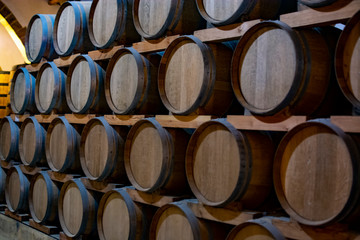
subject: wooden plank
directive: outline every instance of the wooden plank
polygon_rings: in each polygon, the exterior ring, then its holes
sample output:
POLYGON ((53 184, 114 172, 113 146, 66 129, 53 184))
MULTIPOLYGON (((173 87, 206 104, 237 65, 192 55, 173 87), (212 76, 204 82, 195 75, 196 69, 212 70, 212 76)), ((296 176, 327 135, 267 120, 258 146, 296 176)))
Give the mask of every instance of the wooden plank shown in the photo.
POLYGON ((72 174, 68 174, 55 172, 50 170, 47 171, 51 179, 55 181, 64 183, 72 179, 81 177, 80 175, 72 174))
POLYGON ((66 119, 70 122, 68 123, 79 124, 85 124, 90 120, 97 116, 94 114, 65 114, 66 119))
POLYGON ((50 122, 61 115, 54 114, 48 115, 39 114, 41 115, 35 115, 35 118, 39 121, 37 122, 44 123, 52 123, 50 122))
POLYGON ((5 160, 0 160, 0 163, 1 167, 5 169, 9 169, 15 165, 20 163, 16 162, 15 162, 11 160, 10 162, 4 161, 5 160))
POLYGON ((47 168, 41 167, 34 167, 26 166, 22 164, 20 164, 20 168, 23 173, 29 175, 34 175, 41 171, 47 170, 47 168))
POLYGON ((111 125, 134 125, 137 121, 150 116, 144 115, 105 115, 104 117, 107 122, 111 125))
POLYGON ((29 220, 29 225, 34 228, 46 234, 50 235, 54 234, 58 234, 59 232, 59 228, 56 226, 42 225, 36 222, 32 219, 29 220))
POLYGON ((259 20, 246 21, 248 22, 234 24, 225 26, 200 30, 194 32, 194 36, 198 37, 201 41, 206 42, 217 42, 233 40, 238 39, 245 34, 245 32, 253 26, 261 22, 261 20, 257 19, 259 20))
POLYGON ((147 40, 133 44, 133 48, 137 50, 137 51, 141 53, 162 51, 166 49, 170 44, 172 41, 179 37, 179 35, 176 35, 172 36, 168 36, 168 37, 156 40, 147 40))
POLYGON ((243 116, 233 116, 228 116, 227 119, 235 128, 245 130, 254 130, 277 131, 288 131, 294 127, 299 124, 307 121, 307 116, 292 116, 283 118, 281 117, 273 117, 243 116))
MULTIPOLYGON (((325 10, 328 8, 323 8, 319 9, 315 8, 310 8, 302 11, 286 14, 280 16, 280 20, 287 24, 291 27, 302 27, 321 26, 328 25, 345 21, 352 17, 356 12, 360 10, 360 0, 354 0, 336 10, 330 9, 331 11, 325 10)), ((328 7, 333 9, 333 6, 328 7)))
POLYGON ((29 114, 23 115, 19 115, 11 114, 10 117, 11 117, 13 121, 18 122, 22 122, 27 118, 31 116, 29 114))
POLYGON ((7 207, 5 210, 5 215, 14 219, 21 222, 29 220, 29 214, 25 214, 15 213, 11 212, 7 207))
POLYGON ((164 127, 181 128, 196 128, 200 126, 201 124, 214 118, 213 116, 206 115, 198 116, 200 115, 186 116, 166 115, 158 115, 154 118, 164 127))
POLYGON ((332 116, 330 119, 332 123, 341 128, 343 131, 348 132, 356 133, 360 133, 360 116, 332 116))
POLYGON ((91 180, 87 178, 81 178, 81 180, 84 185, 87 189, 99 192, 105 193, 116 188, 124 187, 122 186, 124 185, 113 183, 107 183, 103 181, 100 182, 91 180))
POLYGON ((107 49, 104 49, 92 51, 88 52, 88 54, 92 59, 96 61, 97 60, 104 60, 109 59, 120 49, 124 47, 125 46, 121 45, 119 46, 115 46, 111 48, 107 49))

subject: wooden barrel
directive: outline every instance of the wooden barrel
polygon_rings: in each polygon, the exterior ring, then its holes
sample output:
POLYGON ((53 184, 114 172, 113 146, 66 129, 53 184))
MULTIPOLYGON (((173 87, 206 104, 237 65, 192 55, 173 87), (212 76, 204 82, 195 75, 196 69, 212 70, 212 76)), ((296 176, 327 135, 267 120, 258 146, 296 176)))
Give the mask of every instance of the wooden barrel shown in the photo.
POLYGON ((103 196, 99 204, 97 219, 98 232, 101 240, 108 240, 125 239, 134 240, 147 239, 148 233, 146 218, 145 213, 142 212, 141 206, 133 201, 125 189, 116 189, 108 192, 103 196), (114 223, 116 223, 116 227, 114 227, 114 223))
POLYGON ((58 113, 66 113, 70 111, 67 105, 65 95, 65 87, 66 75, 57 67, 55 63, 51 62, 45 62, 41 67, 37 75, 35 87, 35 101, 38 111, 43 114, 49 114, 53 111, 56 111, 58 113))
POLYGON ((17 160, 19 156, 19 152, 18 148, 19 142, 19 132, 20 132, 19 128, 16 124, 11 118, 10 116, 6 116, 1 120, 0 125, 0 160, 6 161, 8 162, 12 160, 17 160))
POLYGON ((156 39, 166 35, 187 34, 191 34, 197 29, 205 27, 204 22, 196 8, 195 1, 179 0, 167 0, 163 1, 141 0, 133 0, 133 19, 136 30, 141 36, 147 39, 156 39))
POLYGON ((189 136, 181 129, 164 129, 154 118, 147 118, 139 121, 131 128, 127 137, 125 145, 125 152, 124 156, 126 173, 130 181, 135 188, 141 191, 152 192, 160 190, 167 194, 180 195, 184 193, 188 188, 185 172, 185 154, 189 136))
POLYGON ((351 19, 347 24, 342 33, 338 42, 336 53, 335 63, 337 78, 339 84, 344 94, 347 98, 355 107, 360 108, 360 87, 359 89, 360 75, 359 71, 360 65, 360 11, 358 11, 351 19))
POLYGON ((263 115, 273 115, 277 114, 292 115, 309 115, 318 109, 326 95, 330 80, 331 66, 331 60, 328 46, 325 40, 320 33, 314 30, 310 29, 293 30, 286 24, 279 21, 265 21, 256 25, 249 29, 240 40, 236 48, 232 62, 232 83, 233 89, 238 100, 242 105, 254 114, 263 115))
POLYGON ((272 187, 272 163, 274 148, 272 143, 269 137, 258 132, 246 131, 239 131, 233 127, 230 123, 223 119, 219 119, 206 122, 196 129, 192 136, 188 145, 186 156, 186 173, 189 184, 193 192, 200 202, 212 206, 224 206, 238 200, 247 208, 255 208, 261 204, 268 196, 272 187))
POLYGON ((23 164, 27 166, 35 166, 39 164, 43 164, 46 163, 45 150, 45 141, 46 131, 36 119, 34 116, 25 119, 21 126, 20 130, 19 143, 19 152, 20 158, 23 164))
POLYGON ((166 50, 161 60, 159 69, 158 84, 160 96, 166 108, 174 114, 186 115, 191 113, 221 115, 225 113, 233 101, 233 95, 230 83, 230 75, 229 75, 232 53, 233 51, 221 44, 204 44, 197 38, 193 36, 182 36, 173 41, 166 50))
POLYGON ((77 131, 68 121, 63 115, 54 119, 50 124, 48 128, 46 137, 45 146, 47 163, 52 170, 56 172, 60 172, 64 173, 75 172, 81 168, 80 163, 79 151, 80 143, 80 135, 77 131))
POLYGON ((28 209, 28 199, 29 185, 29 181, 25 175, 22 172, 19 166, 14 166, 8 170, 6 179, 5 194, 6 201, 8 209, 12 212, 18 212, 27 211, 28 209))
POLYGON ((41 171, 43 172, 38 173, 32 177, 29 190, 29 207, 31 216, 35 222, 42 224, 54 222, 58 220, 58 199, 60 191, 60 188, 52 181, 50 177, 46 171, 41 171))
POLYGON ((5 200, 5 195, 6 179, 6 175, 5 171, 1 168, 0 169, 0 201, 2 204, 5 200))
POLYGON ((80 52, 86 52, 90 50, 94 49, 94 47, 89 39, 88 32, 88 18, 91 5, 91 1, 83 1, 79 2, 73 1, 63 2, 56 15, 54 26, 53 35, 53 42, 56 53, 60 56, 65 56, 69 55, 75 51, 80 52))
POLYGON ((96 226, 97 212, 98 208, 97 199, 94 194, 88 191, 82 183, 80 179, 73 179, 65 183, 62 187, 60 193, 58 205, 58 211, 60 223, 63 231, 67 236, 75 238, 81 235, 88 235, 96 230, 96 226))
POLYGON ((358 178, 360 171, 359 166, 360 152, 359 148, 360 144, 360 140, 357 136, 345 134, 341 129, 325 120, 318 120, 304 123, 297 126, 288 132, 282 140, 279 146, 275 157, 273 175, 274 173, 274 183, 276 192, 281 205, 290 216, 297 221, 306 225, 319 226, 349 219, 350 222, 355 217, 359 218, 360 214, 360 188, 358 178))
POLYGON ((130 114, 134 113, 141 114, 159 114, 165 111, 159 95, 157 84, 157 72, 158 68, 151 63, 147 58, 140 54, 134 48, 122 48, 117 51, 111 59, 106 71, 105 90, 106 101, 114 113, 119 114, 130 114))
POLYGON ((80 114, 88 112, 88 111, 100 113, 104 113, 110 111, 106 103, 105 95, 104 90, 104 83, 105 73, 103 69, 94 61, 87 55, 81 55, 77 57, 72 62, 68 71, 66 83, 66 97, 67 103, 72 112, 80 114))
POLYGON ((114 128, 110 126, 108 122, 102 117, 98 117, 90 120, 85 126, 81 135, 80 148, 80 158, 81 166, 86 176, 90 179, 100 181, 111 178, 117 181, 115 182, 122 182, 126 181, 126 175, 124 167, 124 159, 123 155, 124 149, 124 140, 114 128))
POLYGON ((135 28, 133 23, 132 14, 132 1, 126 0, 93 0, 92 3, 89 15, 89 22, 88 26, 90 39, 93 45, 99 48, 107 48, 116 45, 136 42, 140 41, 140 37, 135 28))
POLYGON ((304 4, 310 7, 323 7, 331 4, 337 1, 338 0, 299 0, 299 4, 300 3, 304 4))
POLYGON ((23 114, 27 111, 34 113, 36 112, 35 99, 35 77, 28 72, 26 68, 19 68, 14 74, 12 81, 10 93, 11 106, 12 110, 15 114, 23 114))
POLYGON ((43 57, 49 60, 51 60, 57 56, 54 50, 52 37, 53 33, 53 29, 55 17, 55 15, 35 14, 31 19, 28 25, 25 38, 25 44, 26 54, 29 61, 33 63, 35 62, 39 62, 43 57))
POLYGON ((237 226, 231 231, 226 239, 227 240, 249 240, 253 239, 260 240, 284 240, 286 239, 282 234, 276 227, 271 224, 271 222, 266 219, 257 219, 255 220, 251 220, 243 223, 237 226))
POLYGON ((207 0, 196 0, 196 3, 201 16, 209 22, 215 25, 224 25, 231 24, 236 22, 249 20, 254 19, 274 19, 277 15, 279 11, 281 4, 281 0, 260 0, 256 1, 250 0, 237 0, 229 1, 207 0))

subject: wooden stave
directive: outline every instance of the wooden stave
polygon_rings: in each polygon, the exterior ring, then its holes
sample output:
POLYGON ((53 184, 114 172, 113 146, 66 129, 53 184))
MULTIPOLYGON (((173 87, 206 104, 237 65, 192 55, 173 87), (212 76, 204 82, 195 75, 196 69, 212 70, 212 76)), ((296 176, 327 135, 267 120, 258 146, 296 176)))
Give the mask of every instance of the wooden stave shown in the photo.
POLYGON ((81 235, 88 235, 94 232, 96 228, 96 221, 98 208, 97 199, 93 196, 94 194, 87 190, 83 184, 80 179, 73 179, 64 183, 60 191, 58 206, 58 211, 60 224, 62 229, 65 234, 69 237, 77 238, 81 235), (66 224, 63 215, 63 200, 67 186, 72 183, 76 184, 81 194, 82 200, 83 209, 83 213, 82 222, 78 233, 73 234, 66 228, 66 224))
POLYGON ((186 148, 189 137, 181 133, 176 137, 176 130, 172 132, 162 127, 159 122, 152 118, 146 118, 136 122, 130 130, 127 136, 125 144, 124 159, 126 174, 130 182, 137 190, 150 193, 158 191, 168 194, 173 194, 178 195, 187 192, 188 188, 185 172, 185 156, 181 155, 182 148, 186 148), (157 129, 161 139, 163 148, 163 163, 161 173, 155 184, 149 188, 145 188, 138 184, 132 173, 130 161, 130 155, 133 137, 137 134, 137 129, 144 123, 150 123, 157 129), (180 174, 174 174, 175 172, 180 170, 180 174), (167 158, 171 161, 166 161, 167 158))
POLYGON ((14 212, 27 211, 29 207, 28 204, 28 195, 30 182, 21 170, 19 166, 15 165, 16 166, 11 167, 7 173, 5 191, 5 197, 8 209, 12 212, 14 212), (19 201, 18 206, 15 207, 10 204, 8 189, 7 188, 9 180, 11 173, 16 171, 19 177, 20 181, 21 188, 20 189, 20 197, 19 201))
POLYGON ((99 0, 93 0, 92 3, 89 14, 88 28, 89 34, 89 38, 93 45, 98 48, 102 49, 112 47, 113 45, 137 42, 141 39, 135 28, 132 18, 132 1, 126 0, 117 0, 118 9, 120 5, 120 9, 121 14, 118 14, 115 28, 113 33, 111 37, 107 43, 103 45, 96 42, 93 31, 92 24, 94 12, 99 0), (125 15, 125 17, 122 16, 125 15))
POLYGON ((360 201, 359 183, 355 180, 355 184, 353 184, 348 201, 342 210, 339 214, 323 221, 312 221, 302 217, 293 210, 287 201, 281 185, 280 174, 281 155, 286 147, 286 144, 293 135, 309 126, 324 126, 341 138, 348 148, 351 155, 353 167, 354 177, 356 179, 360 170, 360 165, 357 160, 360 159, 360 151, 359 153, 360 142, 360 138, 354 138, 326 119, 317 119, 315 120, 311 120, 300 124, 291 129, 283 138, 279 144, 274 158, 273 173, 273 179, 275 191, 278 199, 282 207, 293 219, 302 224, 310 226, 327 226, 337 222, 359 219, 360 213, 359 203, 360 201))
POLYGON ((208 22, 216 26, 220 26, 232 24, 237 22, 241 22, 249 20, 260 19, 274 19, 277 15, 280 9, 281 4, 281 0, 272 0, 272 4, 271 2, 270 5, 268 0, 248 1, 244 1, 247 3, 242 3, 240 7, 236 10, 234 14, 228 18, 224 20, 217 20, 211 17, 206 11, 202 0, 196 0, 196 5, 199 12, 204 19, 208 22), (266 3, 267 9, 260 8, 266 3))
POLYGON ((179 34, 190 34, 196 30, 205 27, 203 20, 200 15, 196 9, 196 5, 193 1, 179 0, 171 0, 171 5, 168 16, 164 24, 160 30, 156 34, 150 35, 143 31, 141 26, 139 22, 138 11, 139 4, 140 0, 134 0, 133 4, 132 13, 133 22, 137 32, 146 39, 152 40, 161 38, 170 33, 170 34, 174 35, 179 34), (190 19, 184 16, 186 15, 192 16, 190 19))
POLYGON ((46 163, 45 148, 45 141, 46 131, 43 127, 34 116, 29 116, 31 117, 26 118, 22 125, 21 124, 19 139, 19 153, 21 161, 25 166, 29 166, 34 167, 39 164, 42 165, 46 163), (34 126, 36 134, 36 142, 34 156, 31 161, 30 163, 29 163, 24 160, 24 156, 22 151, 24 138, 23 136, 25 127, 27 126, 25 125, 31 122, 34 126))
POLYGON ((60 191, 60 189, 51 179, 49 175, 45 170, 34 175, 31 180, 29 190, 29 208, 32 219, 36 222, 40 224, 51 223, 57 221, 58 217, 58 199, 60 191), (43 219, 39 219, 36 215, 34 208, 33 197, 33 190, 35 182, 37 178, 41 178, 45 181, 47 189, 47 206, 45 215, 43 219))
MULTIPOLYGON (((264 202, 269 195, 272 188, 272 183, 268 184, 271 180, 271 176, 264 179, 260 185, 265 188, 261 189, 261 194, 255 194, 259 191, 256 190, 257 186, 256 184, 252 185, 251 180, 264 175, 269 175, 268 173, 272 168, 272 158, 274 154, 274 147, 270 139, 256 139, 260 136, 253 135, 248 131, 241 131, 241 132, 224 119, 215 119, 204 123, 199 126, 192 135, 189 142, 186 153, 186 174, 189 185, 193 193, 198 200, 208 206, 223 207, 231 203, 241 201, 245 207, 254 209, 264 202), (237 140, 239 148, 240 154, 246 158, 239 173, 237 184, 230 197, 220 202, 216 202, 210 201, 203 196, 195 184, 194 175, 192 167, 193 155, 197 139, 207 127, 215 124, 219 124, 229 130, 237 140), (255 168, 255 164, 253 164, 253 154, 256 158, 256 152, 251 149, 252 147, 250 141, 262 145, 271 156, 268 160, 268 166, 263 163, 262 167, 255 168), (253 195, 257 195, 257 199, 253 199, 253 195), (244 165, 247 169, 243 169, 244 165)), ((258 160, 254 159, 256 161, 264 160, 259 158, 258 160)))
POLYGON ((358 11, 347 23, 344 29, 341 34, 336 47, 335 60, 335 66, 336 74, 338 85, 339 85, 342 92, 349 101, 356 107, 360 107, 360 102, 354 95, 352 91, 347 84, 347 78, 344 76, 348 75, 344 72, 344 70, 342 66, 346 63, 343 62, 344 47, 346 43, 351 32, 358 23, 359 23, 360 19, 360 11, 358 11))
POLYGON ((301 3, 310 7, 316 8, 321 7, 327 6, 332 4, 333 3, 337 1, 338 0, 320 0, 322 1, 313 2, 310 0, 299 0, 299 3, 301 3))
POLYGON ((38 73, 36 78, 35 89, 35 101, 37 109, 41 114, 50 114, 54 110, 59 113, 66 113, 70 111, 65 99, 65 87, 66 77, 65 73, 58 68, 54 62, 45 62, 41 67, 38 73), (50 105, 48 109, 45 109, 41 106, 39 98, 39 91, 41 75, 43 72, 47 67, 51 67, 54 73, 54 84, 55 82, 54 94, 50 105))
POLYGON ((144 239, 147 235, 146 222, 144 214, 141 209, 136 202, 133 201, 125 189, 115 189, 111 190, 104 194, 100 201, 98 209, 97 220, 97 225, 99 237, 101 240, 105 240, 104 232, 102 224, 102 219, 105 206, 107 199, 113 194, 119 195, 125 202, 128 208, 128 212, 130 217, 130 230, 128 239, 132 239, 137 240, 144 239))
POLYGON ((108 66, 106 70, 105 87, 105 95, 107 103, 111 110, 116 114, 152 114, 164 112, 164 107, 161 100, 158 92, 157 81, 157 72, 158 68, 151 63, 149 59, 138 52, 134 48, 131 47, 127 48, 122 48, 117 51, 110 60, 108 66), (124 111, 116 107, 112 100, 110 89, 110 84, 112 72, 118 59, 120 58, 123 53, 130 53, 135 59, 138 69, 139 82, 137 91, 134 99, 131 105, 124 111))
POLYGON ((69 68, 65 85, 65 95, 67 104, 71 111, 78 114, 82 114, 90 112, 105 113, 109 112, 109 108, 107 104, 105 99, 104 84, 103 85, 105 75, 104 70, 93 60, 87 55, 83 54, 76 57, 71 64, 69 68), (71 84, 71 78, 74 70, 78 62, 82 60, 87 61, 89 65, 91 74, 91 87, 89 97, 85 106, 81 110, 77 110, 74 106, 71 100, 71 92, 70 88, 71 84))
POLYGON ((229 87, 226 91, 222 90, 218 90, 216 86, 219 83, 229 82, 231 78, 217 73, 217 66, 223 67, 222 71, 230 72, 225 61, 220 61, 220 57, 227 58, 227 54, 231 58, 232 53, 228 48, 218 44, 206 44, 196 37, 189 35, 179 37, 173 41, 171 43, 166 50, 161 60, 158 75, 158 88, 161 100, 166 108, 171 112, 177 115, 189 115, 193 113, 202 114, 223 115, 230 107, 233 101, 233 96, 232 91, 229 87), (206 71, 205 72, 202 85, 199 96, 192 106, 184 111, 178 111, 171 105, 166 95, 165 88, 165 80, 167 61, 171 56, 174 48, 183 41, 190 41, 197 44, 199 47, 203 56, 206 71), (216 56, 215 58, 213 51, 219 47, 217 51, 220 56, 218 60, 216 56), (222 101, 216 101, 221 95, 222 101), (218 103, 222 106, 217 106, 218 103))
POLYGON ((17 114, 21 115, 28 111, 32 113, 36 113, 35 98, 35 77, 31 75, 27 69, 25 68, 19 68, 15 73, 12 80, 10 92, 10 98, 11 108, 14 113, 17 114), (24 102, 22 108, 19 110, 16 109, 14 101, 15 96, 14 95, 14 91, 16 78, 19 73, 21 72, 24 74, 26 83, 26 92, 24 102))
POLYGON ((0 172, 0 201, 1 203, 5 202, 5 192, 6 178, 6 174, 5 172, 1 167, 0 172))
POLYGON ((123 139, 110 124, 106 121, 104 117, 96 117, 87 122, 82 132, 80 140, 80 147, 79 151, 80 155, 80 161, 81 167, 86 176, 91 180, 100 181, 108 180, 113 179, 118 182, 127 182, 127 180, 125 172, 123 152, 124 146, 124 141, 123 139), (108 138, 108 156, 105 169, 100 176, 93 176, 88 169, 86 165, 85 154, 85 144, 89 131, 94 123, 99 123, 105 128, 108 138), (114 153, 116 154, 110 154, 110 152, 114 153))
POLYGON ((11 140, 11 146, 9 152, 9 153, 6 157, 2 156, 2 153, 0 153, 0 159, 5 161, 8 162, 12 160, 18 160, 19 158, 19 152, 18 148, 19 144, 19 139, 20 129, 12 119, 10 116, 7 116, 3 118, 0 123, 0 127, 6 120, 9 124, 11 129, 11 137, 10 142, 11 140))
POLYGON ((61 116, 54 119, 50 124, 47 131, 45 142, 45 150, 47 162, 49 166, 53 171, 62 173, 76 171, 81 169, 80 162, 79 152, 80 140, 80 135, 77 131, 68 121, 65 116, 61 116), (67 146, 68 151, 65 163, 62 168, 58 169, 55 167, 51 160, 50 149, 50 142, 51 134, 56 124, 59 123, 65 125, 67 133, 67 138, 68 148, 67 146))
MULTIPOLYGON (((275 115, 309 115, 315 112, 319 108, 326 95, 327 90, 323 91, 324 93, 320 95, 315 99, 311 99, 311 93, 307 91, 314 91, 317 80, 315 74, 317 74, 314 67, 309 64, 326 64, 328 68, 331 68, 330 57, 329 55, 328 62, 321 60, 321 55, 312 55, 311 50, 316 50, 314 46, 310 46, 307 41, 307 38, 313 42, 312 45, 317 44, 322 50, 327 51, 324 46, 327 45, 323 38, 316 42, 311 38, 313 34, 317 33, 319 38, 320 34, 314 30, 299 29, 295 31, 286 24, 280 21, 263 21, 250 28, 244 35, 239 42, 235 50, 231 65, 231 83, 235 95, 240 104, 251 112, 256 115, 270 116, 275 115), (282 102, 275 107, 267 111, 258 109, 247 103, 246 100, 242 94, 239 84, 240 79, 238 75, 241 53, 242 55, 242 50, 248 39, 260 28, 271 26, 284 30, 289 35, 295 46, 295 50, 297 58, 295 77, 292 85, 287 95, 282 102), (311 103, 310 107, 305 103, 311 103), (319 44, 322 40, 324 44, 319 44)), ((328 86, 330 81, 330 69, 326 77, 320 78, 324 85, 328 86)), ((328 51, 325 55, 330 54, 328 51)))
POLYGON ((88 18, 88 14, 90 10, 90 6, 91 2, 82 1, 84 2, 67 1, 62 4, 59 9, 56 15, 54 24, 53 35, 53 45, 56 53, 60 56, 66 56, 71 55, 74 51, 86 52, 94 49, 94 47, 89 39, 87 26, 88 18), (72 6, 75 16, 75 27, 74 36, 70 46, 65 53, 61 51, 58 45, 57 38, 58 22, 60 18, 62 11, 68 6, 72 6))

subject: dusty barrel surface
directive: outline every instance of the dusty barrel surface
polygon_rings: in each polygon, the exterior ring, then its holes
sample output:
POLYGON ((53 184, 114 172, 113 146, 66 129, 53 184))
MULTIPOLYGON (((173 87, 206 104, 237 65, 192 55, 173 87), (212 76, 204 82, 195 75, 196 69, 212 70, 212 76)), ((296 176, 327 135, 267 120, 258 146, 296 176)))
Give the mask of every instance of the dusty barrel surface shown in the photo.
POLYGON ((63 231, 68 237, 77 237, 84 234, 88 235, 96 231, 96 222, 98 206, 97 199, 92 192, 88 191, 82 183, 80 179, 75 179, 67 182, 62 186, 60 193, 58 205, 58 210, 60 223, 63 231))
POLYGON ((154 1, 150 0, 134 0, 133 5, 133 19, 136 29, 141 36, 148 39, 154 39, 162 37, 168 34, 172 35, 179 34, 190 34, 195 30, 202 27, 204 25, 201 17, 196 8, 195 1, 177 0, 154 1))
POLYGON ((19 166, 15 166, 11 168, 10 168, 7 174, 6 181, 5 192, 5 196, 8 209, 12 212, 16 212, 27 211, 28 209, 28 199, 29 185, 30 185, 29 181, 25 175, 22 172, 19 166))
POLYGON ((38 173, 32 177, 30 184, 29 193, 29 205, 30 213, 34 221, 41 224, 54 222, 58 220, 58 200, 60 189, 51 179, 47 172, 43 171, 43 172, 38 173))
POLYGON ((308 6, 313 7, 323 7, 331 4, 339 0, 299 0, 299 2, 308 6))
POLYGON ((43 114, 49 114, 53 111, 56 111, 58 113, 64 113, 70 111, 67 105, 65 95, 65 87, 66 75, 57 67, 55 63, 51 62, 45 62, 41 67, 37 75, 35 87, 35 101, 38 111, 43 114))
POLYGON ((360 142, 358 136, 345 134, 342 130, 324 119, 300 124, 287 133, 281 142, 276 153, 273 172, 275 189, 279 200, 282 206, 289 215, 297 221, 304 224, 316 226, 323 225, 354 218, 359 217, 359 202, 360 198, 358 177, 360 169, 359 161, 360 157, 359 144, 360 142))
POLYGON ((115 44, 119 44, 130 43, 140 41, 140 37, 135 28, 133 23, 132 16, 132 1, 128 0, 93 0, 92 3, 89 15, 89 21, 88 26, 90 39, 94 46, 101 48, 107 48, 115 44))
POLYGON ((252 239, 263 240, 284 240, 286 239, 282 234, 276 227, 271 224, 271 222, 265 219, 256 219, 258 220, 253 220, 245 222, 235 227, 229 234, 226 239, 227 240, 248 240, 252 239))
POLYGON ((126 175, 124 167, 124 159, 123 155, 124 149, 124 140, 114 128, 102 117, 98 117, 90 120, 85 126, 81 135, 80 150, 80 158, 81 166, 86 176, 90 179, 99 181, 111 178, 119 182, 126 181, 126 175))
POLYGON ((79 2, 73 1, 69 1, 62 4, 58 11, 56 15, 54 26, 53 35, 53 43, 56 53, 61 56, 65 56, 69 55, 75 51, 86 52, 93 49, 94 47, 89 39, 88 32, 88 17, 91 5, 91 1, 85 1, 79 2))
POLYGON ((0 160, 9 161, 13 160, 17 160, 19 156, 19 152, 18 148, 19 144, 19 136, 20 132, 19 128, 13 120, 8 115, 1 120, 0 125, 0 160))
POLYGON ((15 73, 13 77, 11 86, 10 95, 11 105, 12 111, 16 114, 23 114, 27 111, 34 113, 36 112, 35 99, 35 77, 30 74, 26 68, 19 68, 15 73))
POLYGON ((232 54, 233 51, 221 44, 207 44, 203 43, 197 38, 193 36, 182 36, 173 41, 166 50, 161 60, 158 79, 158 85, 160 96, 166 108, 174 114, 186 115, 192 113, 221 115, 226 112, 233 100, 233 95, 230 83, 230 77, 229 73, 232 54))
POLYGON ((263 202, 269 194, 272 186, 272 162, 274 151, 273 145, 269 137, 258 132, 246 131, 239 131, 233 127, 230 123, 222 119, 206 122, 196 129, 189 142, 186 155, 186 175, 192 191, 198 199, 200 201, 207 205, 214 206, 223 206, 235 201, 240 200, 246 208, 255 208, 263 202))
POLYGON ((100 239, 105 240, 127 239, 134 240, 146 239, 148 228, 145 214, 139 205, 133 201, 125 189, 116 189, 108 192, 103 196, 99 204, 97 220, 98 231, 100 239), (117 227, 114 227, 114 223, 117 223, 117 227))
POLYGON ((27 57, 30 62, 39 62, 43 57, 51 61, 56 55, 53 45, 52 34, 53 36, 53 28, 55 19, 55 15, 35 14, 31 19, 28 25, 25 42, 25 46, 27 57))
POLYGON ((58 172, 69 172, 76 171, 80 169, 80 159, 79 155, 80 141, 80 135, 77 131, 68 121, 65 117, 61 116, 54 119, 50 124, 48 128, 46 137, 45 146, 46 156, 47 162, 49 166, 53 171, 58 172))
POLYGON ((25 120, 21 126, 20 130, 19 145, 19 152, 22 163, 27 166, 35 166, 38 164, 42 164, 46 162, 45 151, 45 141, 46 131, 40 123, 36 119, 33 115, 32 117, 25 118, 25 120))
POLYGON ((329 86, 331 69, 331 62, 330 53, 326 41, 320 33, 311 29, 304 29, 294 30, 285 24, 279 21, 264 21, 254 26, 246 32, 239 42, 235 51, 232 63, 232 84, 234 92, 239 102, 246 108, 255 114, 264 115, 271 115, 280 114, 289 115, 300 114, 309 115, 317 110, 326 96, 327 90, 329 86))
POLYGON ((158 114, 162 112, 164 108, 159 95, 157 85, 157 67, 152 64, 146 57, 140 54, 134 48, 124 48, 117 51, 110 61, 106 71, 105 92, 107 102, 111 109, 117 114, 143 113, 150 114, 158 114))
POLYGON ((87 55, 81 55, 77 57, 72 62, 68 71, 67 78, 65 86, 66 100, 68 105, 72 112, 82 114, 90 111, 92 112, 103 113, 108 111, 108 107, 105 99, 104 84, 105 71, 94 61, 87 55))
POLYGON ((252 19, 274 19, 279 11, 281 3, 281 0, 260 0, 256 1, 248 0, 221 1, 216 0, 195 0, 199 11, 203 18, 209 22, 216 25, 224 25, 229 24, 240 21, 244 21, 252 19))
POLYGON ((169 193, 178 195, 183 193, 187 190, 188 186, 186 182, 185 169, 185 153, 188 140, 188 135, 181 129, 164 129, 155 119, 149 118, 138 121, 130 130, 125 143, 125 167, 127 175, 130 181, 135 188, 141 191, 152 192, 159 190, 169 193))
POLYGON ((347 24, 341 35, 337 45, 335 63, 338 82, 344 94, 351 103, 356 107, 360 107, 360 74, 359 70, 360 66, 360 11, 355 14, 347 24))

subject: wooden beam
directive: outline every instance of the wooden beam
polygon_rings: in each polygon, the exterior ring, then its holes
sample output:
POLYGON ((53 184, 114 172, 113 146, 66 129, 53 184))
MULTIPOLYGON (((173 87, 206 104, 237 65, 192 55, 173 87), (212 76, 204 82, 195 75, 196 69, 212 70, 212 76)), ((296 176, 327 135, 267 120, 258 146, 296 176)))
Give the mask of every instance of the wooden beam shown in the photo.
POLYGON ((345 132, 356 133, 360 133, 360 116, 332 116, 330 119, 332 123, 339 127, 345 132))
POLYGON ((164 127, 181 128, 196 128, 200 126, 203 122, 209 121, 214 117, 207 115, 198 116, 200 115, 189 116, 185 116, 167 115, 158 115, 154 118, 164 127))
POLYGON ((121 125, 119 126, 133 125, 138 121, 142 119, 148 117, 145 115, 105 115, 104 117, 107 122, 111 125, 121 125))
POLYGON ((173 36, 168 36, 168 37, 156 40, 152 40, 144 41, 136 43, 133 44, 133 48, 137 50, 138 52, 143 53, 147 53, 161 51, 165 50, 170 44, 172 41, 179 37, 179 35, 175 35, 173 36))

